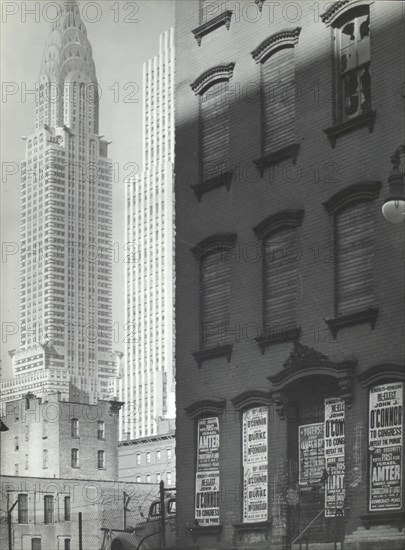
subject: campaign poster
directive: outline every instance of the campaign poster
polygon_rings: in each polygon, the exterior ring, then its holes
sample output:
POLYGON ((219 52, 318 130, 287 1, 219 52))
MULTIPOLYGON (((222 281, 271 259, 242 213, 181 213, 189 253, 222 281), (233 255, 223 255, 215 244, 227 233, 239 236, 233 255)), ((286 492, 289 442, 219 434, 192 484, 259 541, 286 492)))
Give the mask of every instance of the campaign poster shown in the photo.
POLYGON ((403 445, 403 383, 397 381, 396 383, 384 384, 370 389, 369 402, 369 447, 371 449, 403 445))
POLYGON ((325 466, 324 443, 324 423, 317 423, 299 426, 299 485, 309 485, 315 483, 319 483, 323 474, 325 466))
POLYGON ((403 383, 398 382, 380 385, 370 389, 369 400, 369 439, 370 461, 370 480, 369 511, 394 510, 402 509, 402 464, 403 442, 403 383))
POLYGON ((219 417, 210 417, 198 420, 197 464, 196 481, 195 518, 199 525, 214 525, 219 524, 219 486, 220 482, 219 469, 219 417))
POLYGON ((219 524, 219 471, 213 472, 205 471, 196 473, 196 491, 195 514, 195 518, 198 522, 199 525, 212 525, 219 524))
POLYGON ((248 409, 243 412, 243 464, 262 463, 267 462, 268 458, 268 408, 263 406, 248 409))
POLYGON ((401 509, 402 505, 401 475, 402 459, 402 446, 397 447, 379 448, 374 449, 371 453, 370 476, 370 504, 369 511, 386 510, 396 510, 401 509))
POLYGON ((268 518, 268 462, 256 463, 244 466, 244 485, 243 492, 244 496, 243 517, 243 522, 255 522, 266 521, 268 518))
POLYGON ((211 418, 200 419, 198 422, 198 441, 197 464, 197 471, 219 471, 219 417, 209 417, 211 418))
POLYGON ((344 516, 345 484, 345 456, 336 456, 332 458, 326 458, 326 470, 328 474, 325 490, 325 517, 335 517, 344 516))
POLYGON ((326 398, 325 403, 324 438, 325 468, 328 475, 326 482, 325 493, 325 517, 335 517, 344 515, 345 485, 345 402, 338 398, 326 398))
POLYGON ((345 420, 345 402, 338 398, 327 398, 325 401, 325 419, 324 423, 325 451, 325 458, 331 457, 344 456, 345 452, 345 432, 344 428, 345 420))

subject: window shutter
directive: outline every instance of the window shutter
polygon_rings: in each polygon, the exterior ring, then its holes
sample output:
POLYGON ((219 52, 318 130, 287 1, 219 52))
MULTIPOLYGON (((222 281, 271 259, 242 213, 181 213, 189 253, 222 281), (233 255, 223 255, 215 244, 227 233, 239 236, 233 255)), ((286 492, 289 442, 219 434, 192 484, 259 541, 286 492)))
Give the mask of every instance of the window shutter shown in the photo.
POLYGON ((294 254, 289 251, 289 245, 296 243, 296 232, 295 228, 287 228, 266 239, 264 243, 265 263, 265 302, 264 306, 265 316, 265 323, 271 330, 276 332, 296 322, 297 286, 298 288, 297 260, 294 254))
POLYGON ((294 48, 286 48, 276 53, 267 60, 262 66, 263 98, 264 134, 264 153, 267 154, 278 150, 294 143, 295 92, 294 83, 295 72, 294 59, 294 48))
POLYGON ((337 240, 338 250, 337 275, 337 312, 339 316, 363 310, 373 305, 373 292, 374 288, 373 273, 373 244, 374 228, 372 216, 373 201, 352 204, 336 217, 337 240))
POLYGON ((203 324, 202 331, 202 341, 203 345, 209 346, 220 342, 221 336, 221 326, 229 321, 230 278, 231 270, 229 254, 224 248, 210 253, 205 256, 202 261, 202 320, 203 324))
POLYGON ((228 82, 220 82, 209 88, 201 97, 202 150, 203 180, 207 180, 226 170, 224 166, 228 160, 229 142, 229 107, 227 95, 228 86, 228 82))

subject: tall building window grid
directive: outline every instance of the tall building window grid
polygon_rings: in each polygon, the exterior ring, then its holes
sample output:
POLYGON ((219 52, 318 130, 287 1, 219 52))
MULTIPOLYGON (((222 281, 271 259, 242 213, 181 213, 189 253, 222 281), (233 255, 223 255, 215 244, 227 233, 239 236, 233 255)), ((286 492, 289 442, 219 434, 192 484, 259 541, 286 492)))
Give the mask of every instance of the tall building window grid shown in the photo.
MULTIPOLYGON (((162 342, 164 338, 163 326, 156 316, 155 303, 149 303, 151 295, 157 296, 156 290, 164 285, 166 271, 172 273, 172 260, 158 265, 155 260, 160 256, 159 240, 162 239, 162 247, 167 239, 171 241, 172 231, 169 224, 165 223, 165 234, 156 234, 156 230, 164 230, 155 212, 155 204, 162 197, 172 198, 172 178, 171 169, 173 158, 173 148, 164 148, 164 142, 173 130, 173 115, 169 117, 167 108, 169 101, 168 94, 163 94, 163 87, 162 68, 172 54, 170 45, 173 39, 172 31, 162 34, 159 57, 144 64, 144 90, 148 103, 144 102, 144 128, 149 147, 144 148, 144 170, 135 181, 127 186, 128 209, 127 230, 129 240, 136 242, 142 241, 146 244, 137 254, 138 258, 127 272, 127 288, 128 296, 127 321, 138 326, 137 334, 142 341, 142 345, 128 342, 126 360, 124 382, 121 386, 126 401, 130 403, 142 403, 142 414, 138 414, 139 422, 135 422, 132 417, 120 419, 121 427, 120 432, 121 436, 129 432, 133 438, 156 434, 157 427, 153 417, 163 416, 168 407, 164 401, 168 396, 153 394, 153 401, 149 400, 152 394, 145 391, 146 386, 151 388, 153 382, 159 394, 161 385, 156 384, 164 370, 172 371, 172 359, 163 363, 161 350, 155 358, 150 349, 155 342, 162 342), (138 392, 134 396, 131 387, 138 387, 138 392), (143 319, 139 313, 140 305, 144 314, 143 319), (164 123, 167 131, 161 132, 164 123)), ((173 307, 169 299, 174 292, 167 292, 167 298, 160 306, 164 307, 173 307)))

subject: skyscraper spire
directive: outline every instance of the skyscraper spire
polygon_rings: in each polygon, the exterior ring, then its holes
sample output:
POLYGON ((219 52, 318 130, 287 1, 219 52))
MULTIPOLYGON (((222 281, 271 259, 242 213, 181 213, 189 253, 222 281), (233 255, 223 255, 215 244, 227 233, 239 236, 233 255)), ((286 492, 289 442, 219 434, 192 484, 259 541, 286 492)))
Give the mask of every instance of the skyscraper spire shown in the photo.
POLYGON ((60 391, 64 399, 79 401, 88 398, 92 401, 108 397, 109 379, 115 372, 116 362, 112 349, 112 171, 107 142, 98 136, 98 88, 91 48, 77 2, 63 0, 59 18, 52 25, 43 56, 37 93, 36 131, 26 139, 26 156, 22 166, 21 199, 21 347, 13 355, 14 378, 12 384, 1 384, 6 401, 18 398, 29 390, 45 395, 51 391, 60 391))
POLYGON ((87 97, 94 97, 95 112, 93 114, 93 128, 96 134, 98 130, 98 104, 97 81, 91 46, 87 36, 86 27, 81 18, 79 7, 75 0, 71 0, 68 2, 62 1, 60 17, 52 24, 52 28, 46 44, 40 70, 39 85, 38 107, 36 124, 37 130, 45 124, 55 127, 65 125, 71 127, 73 122, 70 111, 66 112, 66 103, 71 103, 71 97, 65 97, 68 90, 72 94, 72 83, 85 84, 87 97), (56 93, 58 97, 64 96, 64 101, 59 101, 57 109, 55 98, 56 93))

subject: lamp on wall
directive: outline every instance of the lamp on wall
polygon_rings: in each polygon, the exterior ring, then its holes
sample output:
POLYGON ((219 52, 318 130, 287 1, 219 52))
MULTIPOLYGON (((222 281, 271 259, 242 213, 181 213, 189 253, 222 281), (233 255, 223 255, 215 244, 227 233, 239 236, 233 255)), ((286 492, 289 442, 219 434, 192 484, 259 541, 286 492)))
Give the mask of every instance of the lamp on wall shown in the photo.
POLYGON ((405 219, 405 205, 404 178, 402 172, 399 168, 401 162, 400 157, 401 154, 405 154, 405 145, 399 145, 391 156, 392 169, 388 177, 389 195, 382 207, 382 214, 390 222, 395 224, 403 222, 405 219))

